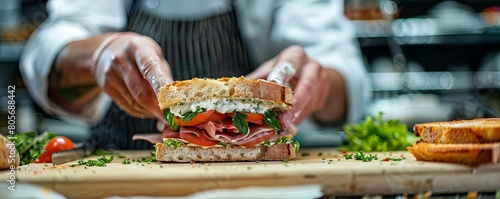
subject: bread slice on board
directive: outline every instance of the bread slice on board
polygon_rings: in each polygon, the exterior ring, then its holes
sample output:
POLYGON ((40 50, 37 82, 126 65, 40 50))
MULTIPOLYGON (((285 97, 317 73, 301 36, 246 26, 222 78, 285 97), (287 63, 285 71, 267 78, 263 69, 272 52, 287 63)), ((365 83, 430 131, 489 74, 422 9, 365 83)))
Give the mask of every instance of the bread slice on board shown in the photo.
POLYGON ((196 146, 181 145, 174 149, 166 146, 161 143, 156 143, 156 158, 158 161, 173 162, 219 162, 242 161, 251 161, 274 160, 288 160, 296 157, 296 152, 294 147, 291 143, 287 144, 280 144, 268 146, 258 146, 245 148, 237 146, 217 147, 209 147, 207 148, 196 146))
POLYGON ((441 143, 445 144, 450 143, 487 143, 500 142, 500 118, 478 118, 480 119, 454 121, 423 123, 414 125, 414 133, 422 138, 425 142, 432 143, 441 143))
POLYGON ((180 102, 186 103, 214 99, 257 99, 271 101, 288 105, 288 110, 293 103, 293 97, 291 88, 271 82, 260 80, 247 79, 243 77, 234 78, 226 78, 212 79, 208 78, 204 79, 194 78, 189 80, 177 81, 171 83, 163 86, 159 91, 158 100, 161 111, 180 102))
POLYGON ((410 153, 419 161, 442 162, 462 164, 472 166, 477 166, 481 164, 496 163, 500 162, 500 143, 478 144, 440 144, 421 142, 417 142, 416 144, 407 148, 410 153))

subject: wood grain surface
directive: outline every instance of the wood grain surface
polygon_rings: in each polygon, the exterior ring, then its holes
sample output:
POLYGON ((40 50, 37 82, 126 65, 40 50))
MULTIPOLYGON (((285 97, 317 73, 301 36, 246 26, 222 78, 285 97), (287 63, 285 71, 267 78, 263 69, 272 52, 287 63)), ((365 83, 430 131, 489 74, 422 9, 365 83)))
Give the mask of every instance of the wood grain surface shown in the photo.
MULTIPOLYGON (((475 168, 460 165, 441 163, 419 162, 406 152, 377 153, 379 160, 368 162, 356 160, 346 160, 341 152, 335 149, 305 149, 300 151, 296 159, 286 162, 277 161, 271 162, 243 162, 191 164, 177 163, 140 163, 122 164, 123 158, 118 158, 116 154, 114 161, 105 167, 88 167, 82 166, 68 167, 77 161, 61 165, 43 164, 33 164, 20 167, 16 174, 19 182, 33 183, 48 187, 70 198, 97 198, 109 196, 123 196, 142 195, 146 196, 187 195, 201 191, 223 188, 236 188, 250 186, 278 186, 312 184, 318 184, 322 185, 325 196, 357 196, 367 194, 393 195, 398 194, 412 194, 428 191, 435 193, 461 193, 470 191, 493 192, 500 188, 500 164, 492 165, 485 165, 475 168), (400 161, 379 161, 386 157, 400 157, 401 155, 407 159, 400 161)), ((131 160, 149 156, 149 151, 118 151, 117 153, 131 160)), ((2 171, 1 177, 6 179, 6 171, 2 171)), ((94 156, 85 159, 98 159, 94 156)))

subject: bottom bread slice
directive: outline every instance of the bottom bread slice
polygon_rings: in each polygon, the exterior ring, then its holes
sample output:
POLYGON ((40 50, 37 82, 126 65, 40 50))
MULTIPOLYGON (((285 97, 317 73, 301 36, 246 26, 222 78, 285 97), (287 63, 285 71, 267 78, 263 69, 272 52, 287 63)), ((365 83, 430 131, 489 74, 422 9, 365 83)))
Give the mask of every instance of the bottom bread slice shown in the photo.
POLYGON ((419 142, 414 145, 407 148, 410 153, 418 160, 423 161, 440 162, 455 163, 467 165, 472 166, 477 166, 482 164, 495 163, 500 162, 500 143, 482 144, 438 144, 423 142, 419 142))
POLYGON ((274 160, 287 160, 295 158, 296 154, 294 146, 291 144, 280 144, 268 146, 258 146, 245 148, 237 146, 217 147, 213 147, 205 148, 197 146, 193 146, 181 145, 174 149, 166 146, 161 143, 156 143, 156 158, 158 161, 171 162, 219 162, 242 161, 251 161, 274 160))

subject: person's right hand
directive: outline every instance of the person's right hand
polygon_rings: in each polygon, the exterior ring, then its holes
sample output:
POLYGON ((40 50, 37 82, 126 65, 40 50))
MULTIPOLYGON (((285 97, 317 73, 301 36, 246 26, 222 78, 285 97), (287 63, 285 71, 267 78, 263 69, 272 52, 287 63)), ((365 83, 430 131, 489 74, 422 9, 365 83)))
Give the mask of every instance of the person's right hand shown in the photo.
MULTIPOLYGON (((164 121, 163 115, 158 105, 157 93, 162 86, 172 81, 172 77, 169 65, 163 57, 162 50, 158 44, 152 39, 148 37, 133 33, 125 33, 119 35, 101 51, 96 61, 95 67, 92 72, 102 90, 108 94, 120 108, 132 116, 141 118, 150 117, 154 117, 158 118, 160 123, 164 121)), ((159 125, 160 132, 163 127, 159 125)))

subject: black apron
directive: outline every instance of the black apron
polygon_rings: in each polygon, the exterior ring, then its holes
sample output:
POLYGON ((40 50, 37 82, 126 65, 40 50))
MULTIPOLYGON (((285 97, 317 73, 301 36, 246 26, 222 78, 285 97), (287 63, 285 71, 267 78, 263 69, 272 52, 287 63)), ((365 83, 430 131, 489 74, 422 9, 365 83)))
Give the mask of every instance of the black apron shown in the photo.
MULTIPOLYGON (((144 12, 139 3, 135 3, 129 16, 128 30, 134 32, 151 37, 160 45, 170 66, 174 80, 183 80, 198 77, 209 77, 214 78, 246 75, 255 69, 255 65, 240 33, 234 9, 225 13, 195 21, 186 21, 172 20, 144 12)), ((159 133, 156 127, 157 119, 142 119, 131 117, 120 109, 114 102, 103 120, 91 129, 91 137, 98 148, 123 150, 132 149, 153 149, 153 145, 146 141, 132 141, 133 134, 149 133, 159 133)))

